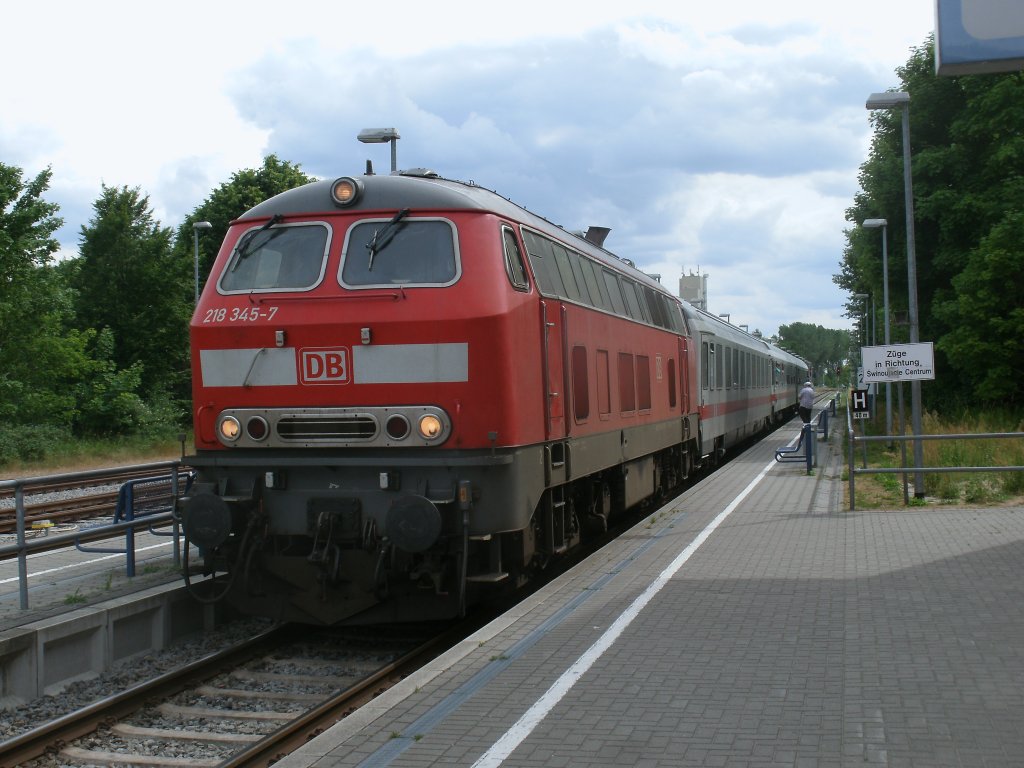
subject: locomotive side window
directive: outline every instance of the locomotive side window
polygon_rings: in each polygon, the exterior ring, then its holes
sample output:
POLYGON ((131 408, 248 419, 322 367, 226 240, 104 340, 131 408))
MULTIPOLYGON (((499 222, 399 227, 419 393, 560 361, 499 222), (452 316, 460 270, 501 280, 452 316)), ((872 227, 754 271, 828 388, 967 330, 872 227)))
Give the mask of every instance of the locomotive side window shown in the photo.
POLYGON ((523 236, 530 262, 540 289, 543 293, 559 296, 565 296, 565 292, 551 249, 552 243, 548 240, 528 231, 524 231, 523 236))
POLYGON ((323 223, 255 227, 243 234, 236 245, 235 251, 217 283, 219 291, 225 294, 258 291, 266 292, 308 290, 317 285, 322 280, 331 233, 323 223))
POLYGON ((636 376, 637 406, 640 411, 649 411, 651 408, 651 376, 650 361, 648 356, 638 355, 636 358, 636 376))
POLYGON ((583 270, 582 263, 587 259, 572 251, 567 251, 568 261, 580 292, 581 301, 591 306, 599 306, 599 300, 592 297, 590 291, 590 287, 587 282, 585 274, 583 270))
POLYGON ((607 350, 598 349, 596 356, 596 369, 599 413, 602 418, 608 418, 611 412, 610 395, 610 384, 609 355, 607 350))
POLYGON ((641 284, 600 265, 587 256, 552 240, 536 232, 523 228, 522 237, 540 291, 546 295, 555 296, 658 327, 677 332, 685 332, 686 325, 679 305, 674 303, 666 296, 649 286, 641 284))
POLYGON ((617 275, 607 270, 602 270, 602 273, 607 291, 611 301, 612 307, 616 314, 623 316, 628 316, 626 312, 625 304, 617 275))
POLYGON ((598 278, 595 265, 588 259, 580 258, 579 264, 589 291, 593 305, 598 308, 611 311, 612 307, 606 291, 598 278))
POLYGON ((624 278, 620 280, 625 298, 629 316, 636 320, 643 322, 650 322, 641 306, 640 301, 637 295, 637 285, 630 280, 624 278))
POLYGON ((389 219, 366 220, 353 225, 349 230, 343 250, 340 282, 347 287, 380 287, 396 285, 422 285, 443 286, 453 284, 461 274, 455 229, 451 223, 442 219, 408 218, 396 218, 389 219))
POLYGON ((587 362, 587 349, 583 346, 575 346, 572 350, 571 372, 572 376, 572 395, 574 415, 577 422, 584 422, 589 416, 589 384, 587 362))
POLYGON ((506 270, 509 279, 515 289, 524 291, 528 290, 529 286, 522 255, 513 230, 508 227, 502 226, 502 237, 506 270))
POLYGON ((569 256, 565 248, 557 244, 552 244, 551 248, 555 264, 564 289, 563 295, 570 300, 578 302, 582 300, 581 292, 569 262, 569 256))
POLYGON ((636 411, 636 387, 633 355, 629 353, 618 353, 618 381, 620 396, 620 412, 629 413, 636 411))
POLYGON ((660 294, 655 293, 651 288, 644 286, 642 290, 649 316, 651 317, 654 324, 660 327, 672 329, 664 314, 660 294))
POLYGON ((669 358, 668 362, 667 371, 668 386, 669 402, 670 408, 674 409, 676 406, 677 397, 676 382, 676 367, 674 358, 669 358))

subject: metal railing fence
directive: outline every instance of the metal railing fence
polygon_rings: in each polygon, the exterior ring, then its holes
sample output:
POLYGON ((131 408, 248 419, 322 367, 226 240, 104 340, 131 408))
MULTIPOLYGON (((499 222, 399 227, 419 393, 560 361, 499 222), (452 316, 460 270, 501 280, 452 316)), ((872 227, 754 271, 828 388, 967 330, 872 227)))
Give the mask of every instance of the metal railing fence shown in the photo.
POLYGON ((902 466, 896 467, 867 467, 867 444, 874 442, 902 443, 902 463, 907 464, 906 443, 918 440, 925 441, 997 439, 1024 439, 1024 432, 960 433, 952 434, 904 435, 855 435, 851 410, 847 409, 849 497, 850 512, 855 510, 855 479, 856 475, 881 474, 897 474, 904 475, 904 503, 909 504, 906 475, 917 474, 999 472, 1024 471, 1024 466, 1017 465, 995 466, 963 466, 929 467, 902 466), (855 458, 857 445, 862 445, 863 449, 862 467, 857 469, 855 458))
MULTIPOLYGON (((19 602, 21 610, 29 609, 28 586, 28 556, 35 553, 55 550, 73 545, 83 551, 100 551, 126 554, 126 572, 128 576, 134 576, 135 554, 135 530, 148 527, 156 535, 168 535, 174 538, 173 556, 175 565, 180 564, 179 535, 179 524, 174 512, 174 500, 181 496, 182 465, 180 461, 166 461, 118 468, 125 473, 161 473, 166 475, 171 487, 171 510, 149 513, 135 517, 132 505, 125 507, 119 503, 117 517, 124 518, 117 522, 94 526, 84 530, 50 536, 27 537, 25 495, 34 488, 61 483, 71 483, 104 478, 111 474, 111 470, 90 470, 0 481, 0 490, 14 490, 16 521, 16 541, 12 544, 0 545, 0 561, 18 558, 19 602), (83 549, 82 544, 110 539, 125 533, 125 547, 116 549, 83 549), (170 532, 161 533, 151 529, 172 527, 170 532)), ((147 482, 154 482, 155 478, 149 477, 147 482)))

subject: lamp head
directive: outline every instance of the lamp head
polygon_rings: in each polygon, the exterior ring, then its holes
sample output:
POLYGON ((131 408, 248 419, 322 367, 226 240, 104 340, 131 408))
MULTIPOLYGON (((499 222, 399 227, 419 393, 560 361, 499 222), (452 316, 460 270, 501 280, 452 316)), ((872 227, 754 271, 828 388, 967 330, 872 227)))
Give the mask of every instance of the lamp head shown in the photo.
POLYGON ((872 93, 868 98, 865 105, 867 109, 871 110, 878 109, 885 109, 895 107, 901 107, 909 104, 910 98, 910 94, 906 92, 886 92, 882 93, 872 93))
POLYGON ((357 137, 360 142, 365 143, 386 143, 401 138, 396 128, 376 128, 374 129, 365 129, 360 132, 357 137))

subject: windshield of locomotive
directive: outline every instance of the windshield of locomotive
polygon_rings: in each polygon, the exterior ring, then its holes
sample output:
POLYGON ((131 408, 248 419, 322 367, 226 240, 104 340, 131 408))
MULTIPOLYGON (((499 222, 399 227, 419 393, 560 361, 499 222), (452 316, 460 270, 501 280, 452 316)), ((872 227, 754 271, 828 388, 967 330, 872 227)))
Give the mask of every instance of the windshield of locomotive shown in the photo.
POLYGON ((440 219, 406 218, 407 208, 392 218, 360 222, 350 228, 343 252, 340 281, 346 287, 374 287, 398 285, 422 285, 441 286, 453 284, 461 274, 457 241, 454 228, 450 221, 440 219))
POLYGON ((330 236, 328 227, 321 223, 254 228, 245 233, 239 240, 234 253, 220 279, 218 288, 224 293, 260 291, 265 292, 307 290, 319 283, 324 272, 330 236))

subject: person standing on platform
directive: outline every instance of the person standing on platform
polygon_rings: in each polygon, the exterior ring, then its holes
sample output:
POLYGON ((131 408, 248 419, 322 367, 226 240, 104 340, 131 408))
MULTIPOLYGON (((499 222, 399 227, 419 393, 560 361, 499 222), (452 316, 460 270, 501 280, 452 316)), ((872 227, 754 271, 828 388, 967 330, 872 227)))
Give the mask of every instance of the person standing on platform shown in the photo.
POLYGON ((812 410, 815 395, 813 387, 810 381, 804 383, 803 387, 798 394, 798 412, 804 424, 808 424, 811 422, 812 410))

